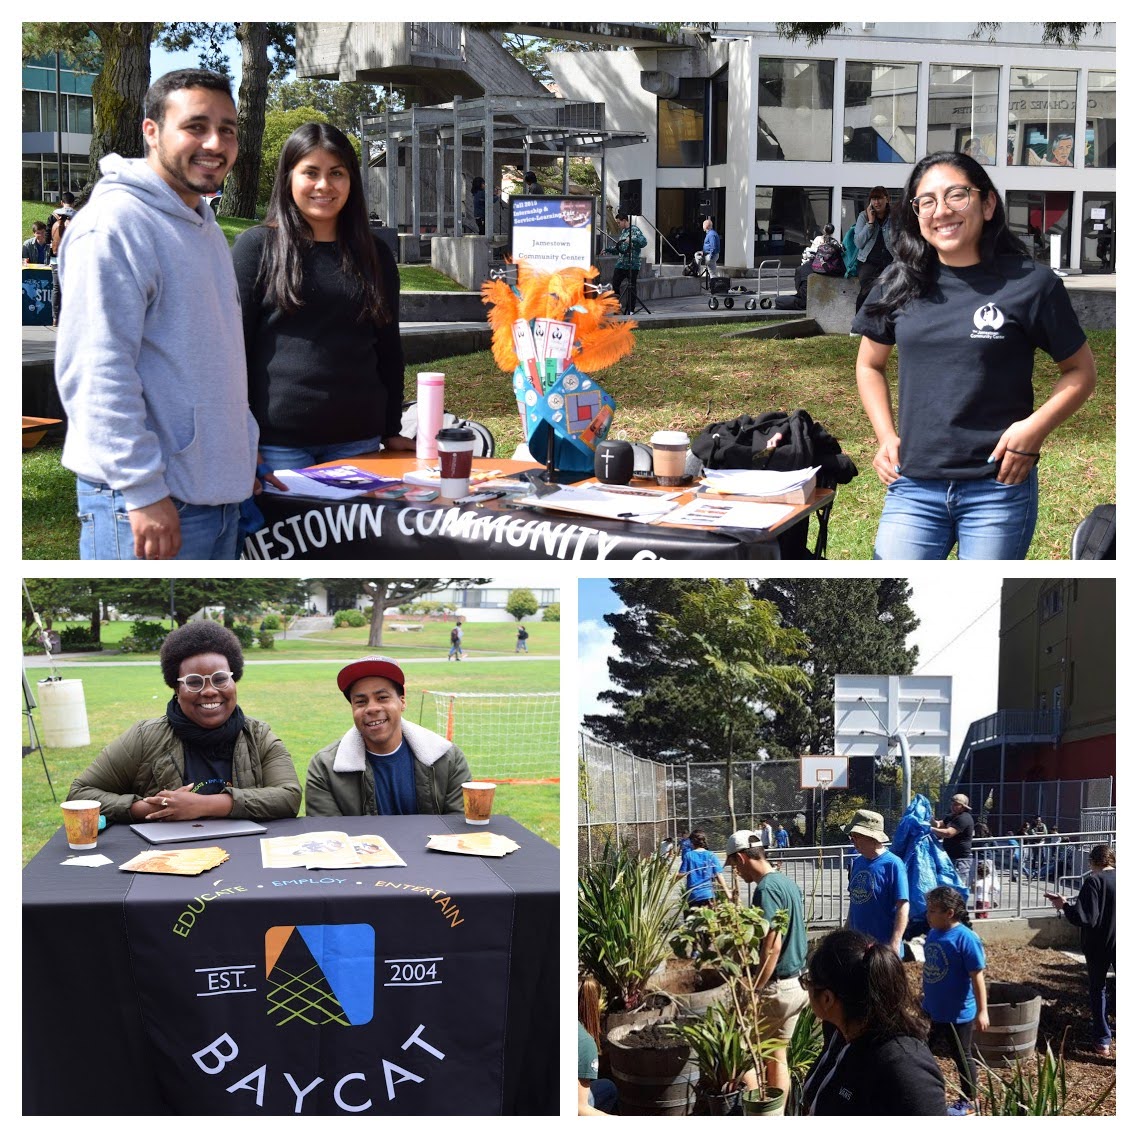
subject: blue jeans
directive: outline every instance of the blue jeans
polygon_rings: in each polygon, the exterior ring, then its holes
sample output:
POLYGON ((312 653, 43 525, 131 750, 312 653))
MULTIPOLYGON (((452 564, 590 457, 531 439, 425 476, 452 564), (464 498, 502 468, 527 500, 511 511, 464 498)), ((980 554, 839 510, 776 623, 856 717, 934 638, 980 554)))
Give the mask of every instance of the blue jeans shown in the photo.
POLYGON ((991 478, 965 481, 923 480, 901 476, 888 487, 873 552, 875 560, 944 560, 956 544, 959 560, 1024 560, 1034 532, 1038 507, 1038 475, 1034 469, 1026 481, 1017 485, 1004 485, 991 478))
MULTIPOLYGON (((134 539, 123 495, 104 484, 77 479, 78 515, 80 522, 79 552, 81 560, 134 560, 134 539)), ((181 548, 175 559, 184 560, 235 560, 238 556, 239 503, 216 506, 196 506, 171 498, 177 510, 181 527, 181 548)))
POLYGON ((609 1079, 598 1079, 591 1082, 588 1100, 590 1105, 607 1114, 615 1114, 619 1103, 617 1086, 609 1079))
POLYGON ((261 445, 259 449, 262 461, 274 470, 289 469, 295 470, 303 467, 355 457, 380 450, 381 438, 377 436, 355 442, 321 445, 309 447, 296 447, 269 445, 261 445))

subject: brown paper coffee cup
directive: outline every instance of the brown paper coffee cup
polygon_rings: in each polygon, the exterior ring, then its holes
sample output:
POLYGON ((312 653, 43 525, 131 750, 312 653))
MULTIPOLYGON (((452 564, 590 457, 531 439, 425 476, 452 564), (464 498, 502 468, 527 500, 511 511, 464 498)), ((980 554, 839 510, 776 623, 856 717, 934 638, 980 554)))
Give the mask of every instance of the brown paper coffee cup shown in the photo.
POLYGON ((492 810, 493 795, 497 785, 491 782, 468 782, 462 784, 463 800, 465 819, 468 824, 477 825, 488 825, 492 810))
POLYGON ((61 808, 68 841, 70 848, 76 850, 88 850, 96 848, 100 810, 100 803, 92 800, 75 800, 62 803, 61 808))

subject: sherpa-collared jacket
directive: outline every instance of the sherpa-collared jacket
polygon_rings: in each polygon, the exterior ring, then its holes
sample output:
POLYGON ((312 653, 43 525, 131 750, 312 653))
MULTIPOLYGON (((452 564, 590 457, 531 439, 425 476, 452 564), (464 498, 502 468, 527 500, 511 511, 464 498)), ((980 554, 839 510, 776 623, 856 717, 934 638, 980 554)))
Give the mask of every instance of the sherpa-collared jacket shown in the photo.
MULTIPOLYGON (((377 813, 374 781, 367 761, 367 753, 361 733, 353 726, 340 740, 317 753, 309 763, 305 789, 305 816, 363 816, 377 813)), ((415 760, 414 767, 417 811, 422 814, 458 813, 463 810, 461 784, 471 778, 464 752, 448 740, 434 732, 404 719, 401 724, 402 734, 415 760)))
MULTIPOLYGON (((175 735, 166 717, 139 721, 104 748, 94 762, 72 783, 69 798, 98 800, 108 823, 130 823, 130 807, 136 800, 186 786, 183 746, 175 735)), ((230 817, 259 820, 295 817, 300 806, 300 785, 288 750, 267 724, 248 717, 234 745, 231 794, 233 801, 230 817)))

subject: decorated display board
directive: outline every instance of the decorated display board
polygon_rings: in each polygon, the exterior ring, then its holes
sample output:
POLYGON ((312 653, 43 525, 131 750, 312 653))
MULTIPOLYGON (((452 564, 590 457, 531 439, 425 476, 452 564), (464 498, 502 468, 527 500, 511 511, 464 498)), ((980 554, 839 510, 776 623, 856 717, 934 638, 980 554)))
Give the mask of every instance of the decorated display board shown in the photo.
POLYGON ((512 197, 510 201, 512 222, 511 235, 511 256, 514 261, 524 260, 536 270, 551 272, 570 267, 588 269, 592 260, 594 203, 592 197, 558 197, 534 195, 512 197))

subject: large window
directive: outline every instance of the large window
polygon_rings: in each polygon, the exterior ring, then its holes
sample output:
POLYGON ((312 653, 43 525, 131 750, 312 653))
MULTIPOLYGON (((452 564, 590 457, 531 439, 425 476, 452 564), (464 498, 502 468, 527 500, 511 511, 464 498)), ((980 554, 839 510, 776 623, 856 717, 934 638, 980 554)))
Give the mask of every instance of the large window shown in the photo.
POLYGON ((709 166, 727 162, 729 95, 728 70, 725 66, 711 80, 712 114, 710 137, 710 151, 709 166))
MULTIPOLYGON (((25 89, 22 93, 22 131, 27 132, 56 132, 56 95, 52 92, 40 92, 25 89)), ((92 99, 88 96, 64 94, 64 119, 62 125, 64 131, 83 134, 93 134, 92 119, 92 99)))
POLYGON ((999 154, 996 131, 999 73, 999 68, 977 68, 933 64, 930 69, 928 112, 928 152, 951 150, 967 153, 984 165, 994 165, 999 154))
POLYGON ((1060 266, 1070 266, 1070 220, 1073 195, 1068 192, 1048 192, 1008 191, 1005 200, 1007 217, 1010 230, 1021 238, 1035 259, 1049 265, 1052 238, 1058 236, 1060 244, 1060 266))
POLYGON ((913 64, 881 64, 851 61, 846 66, 843 159, 848 162, 913 163, 915 159, 917 66, 913 64))
POLYGON ((761 187, 756 187, 755 228, 755 264, 767 257, 787 258, 794 263, 811 241, 822 232, 822 227, 829 222, 831 213, 831 189, 827 187, 761 187))
POLYGON ((760 60, 758 97, 759 115, 757 159, 771 161, 830 161, 832 156, 834 65, 832 60, 813 61, 802 59, 764 58, 760 60))
POLYGON ((1075 163, 1074 123, 1076 100, 1076 72, 1064 70, 1036 70, 1012 67, 1011 72, 1007 145, 1007 161, 1009 165, 1040 165, 1073 167, 1075 163))
POLYGON ((1114 232, 1115 228, 1115 193, 1093 193, 1085 190, 1083 198, 1082 249, 1081 268, 1085 272, 1114 273, 1115 268, 1114 232))
POLYGON ((658 99, 658 167, 702 167, 704 163, 705 145, 705 106, 708 80, 684 78, 679 80, 679 90, 675 97, 658 99))
POLYGON ((1085 163, 1086 167, 1115 168, 1115 140, 1116 72, 1091 72, 1088 77, 1087 117, 1085 147, 1085 163))

